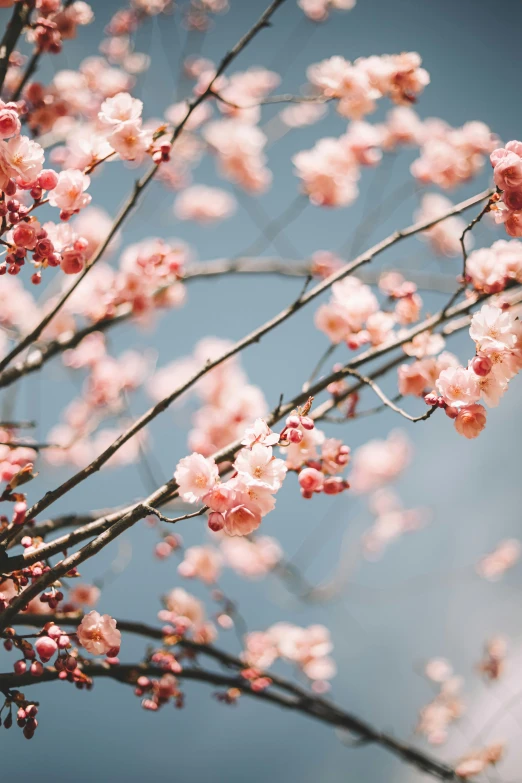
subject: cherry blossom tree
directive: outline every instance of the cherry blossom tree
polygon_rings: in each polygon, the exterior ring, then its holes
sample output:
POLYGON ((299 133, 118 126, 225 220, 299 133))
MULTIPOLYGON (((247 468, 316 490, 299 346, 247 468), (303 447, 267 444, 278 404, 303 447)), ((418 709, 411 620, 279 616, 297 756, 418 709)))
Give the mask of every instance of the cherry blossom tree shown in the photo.
MULTIPOLYGON (((308 66, 300 94, 285 93, 285 73, 262 66, 243 67, 252 40, 269 38, 283 4, 312 26, 354 10, 356 0, 273 0, 218 63, 184 51, 180 79, 187 89, 155 119, 136 89, 151 57, 136 50, 136 31, 175 14, 194 36, 212 35, 214 16, 234 12, 226 0, 189 0, 180 8, 169 0, 132 0, 113 15, 97 53, 70 70, 59 63, 62 49, 74 56, 75 39, 93 19, 93 9, 84 0, 4 0, 4 31, 0 49, 0 386, 8 396, 22 378, 34 382, 45 366, 61 362, 84 385, 57 415, 44 443, 30 435, 35 422, 3 418, 0 427, 0 634, 3 641, 0 716, 4 729, 16 725, 30 740, 45 717, 45 700, 32 700, 31 686, 61 679, 87 691, 109 678, 130 687, 144 710, 155 711, 190 700, 190 680, 206 683, 225 706, 249 696, 349 733, 353 745, 378 745, 434 779, 459 780, 482 775, 503 759, 504 744, 482 741, 448 763, 421 743, 442 744, 464 711, 461 682, 448 660, 434 657, 423 664, 423 675, 434 687, 434 698, 411 720, 421 738, 401 740, 336 703, 334 677, 340 665, 329 630, 321 621, 321 604, 339 593, 347 567, 343 552, 327 584, 313 585, 264 528, 266 516, 278 517, 277 493, 291 493, 295 513, 322 495, 364 499, 373 521, 360 540, 360 557, 377 560, 395 539, 428 523, 429 509, 405 507, 392 485, 413 459, 408 427, 445 427, 446 439, 478 439, 522 366, 522 241, 522 141, 502 141, 479 119, 452 128, 443 118, 421 119, 422 97, 431 80, 418 52, 372 53, 350 62, 342 52, 308 66), (285 229, 296 209, 331 210, 342 219, 359 197, 359 182, 407 149, 415 154, 407 175, 420 194, 413 222, 363 250, 368 225, 356 228, 353 254, 314 247, 306 259, 264 256, 263 251, 285 229), (244 198, 252 200, 278 187, 278 172, 270 169, 267 151, 280 137, 317 124, 315 143, 302 150, 298 134, 288 170, 293 173, 296 200, 279 220, 264 226, 265 235, 237 257, 200 261, 184 239, 150 238, 138 207, 153 182, 168 200, 178 236, 189 222, 204 226, 232 218, 244 198), (249 292, 236 309, 240 320, 259 276, 297 279, 296 294, 279 313, 266 301, 266 320, 235 342, 224 340, 219 330, 200 341, 179 333, 168 358, 132 349, 116 354, 109 340, 114 328, 124 324, 131 333, 144 328, 152 349, 166 309, 192 308, 197 319, 198 295, 192 280, 245 277, 249 292), (103 585, 82 580, 82 565, 139 524, 148 526, 156 561, 178 560, 172 589, 149 610, 156 623, 133 618, 102 613, 103 585), (301 312, 325 340, 323 354, 315 357, 295 324, 292 362, 299 364, 302 386, 270 403, 262 386, 250 381, 242 365, 243 354, 301 312), (240 586, 232 598, 219 587, 226 567, 243 580, 274 578, 299 601, 317 603, 317 622, 304 628, 281 618, 267 628, 241 614, 240 586), (150 492, 140 494, 129 480, 127 496, 115 508, 77 510, 74 488, 110 480, 111 471, 147 465, 152 477, 150 492), (380 256, 412 236, 453 264, 451 274, 379 267, 380 256), (157 453, 148 427, 155 419, 168 420, 178 444, 185 435, 167 419, 173 406, 191 423, 187 441, 175 459, 157 453), (131 169, 137 178, 114 218, 92 197, 93 182, 125 177, 131 169), (354 445, 345 423, 390 410, 403 427, 354 445), (203 157, 213 158, 220 187, 201 182, 197 167, 203 157), (450 192, 480 177, 485 188, 455 204, 450 192), (133 634, 148 641, 141 659, 128 661, 126 639, 133 634), (479 221, 497 234, 488 247, 473 246, 479 221), (334 137, 321 135, 320 122, 330 112, 343 132, 334 137), (152 406, 132 416, 128 400, 141 390, 152 406), (466 354, 458 358, 449 344, 456 333, 468 335, 466 354), (430 312, 421 295, 442 288, 442 305, 430 312), (209 592, 206 603, 190 593, 188 580, 200 581, 209 592), (39 79, 42 64, 57 58, 52 80, 39 79), (199 543, 185 547, 183 529, 196 526, 199 543), (159 461, 167 479, 155 479, 149 460, 159 461), (58 516, 55 503, 63 498, 70 512, 58 516), (130 224, 141 238, 132 244, 125 233, 130 224), (235 647, 221 637, 236 629, 235 647), (384 107, 382 122, 371 116, 384 107)), ((519 542, 504 540, 475 565, 479 577, 497 580, 519 560, 519 542)), ((487 639, 478 672, 491 683, 501 678, 508 649, 504 638, 487 639)), ((366 216, 370 228, 379 222, 380 207, 366 216)))

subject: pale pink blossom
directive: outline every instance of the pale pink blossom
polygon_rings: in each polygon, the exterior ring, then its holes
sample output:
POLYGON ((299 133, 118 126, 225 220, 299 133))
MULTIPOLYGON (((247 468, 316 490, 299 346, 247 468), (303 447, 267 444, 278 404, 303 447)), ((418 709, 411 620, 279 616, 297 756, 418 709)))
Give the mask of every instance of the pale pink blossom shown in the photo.
POLYGON ((321 305, 316 312, 314 318, 315 326, 327 336, 332 343, 337 344, 347 339, 352 330, 348 312, 345 307, 335 302, 321 305))
POLYGON ((391 432, 386 440, 371 440, 356 450, 352 462, 352 472, 349 477, 352 489, 357 493, 365 493, 371 491, 396 478, 409 462, 411 454, 411 447, 405 435, 400 431, 395 430, 391 432))
POLYGON ((477 377, 471 370, 460 367, 456 368, 450 367, 440 373, 436 383, 438 391, 448 405, 455 407, 467 406, 478 401, 480 393, 477 377))
POLYGON ((144 156, 152 141, 152 134, 142 129, 140 121, 130 120, 120 124, 112 131, 108 137, 109 144, 122 160, 135 161, 139 163, 143 160, 144 156))
POLYGON ((107 128, 111 128, 129 121, 135 122, 139 120, 141 116, 143 108, 142 101, 133 97, 128 92, 121 92, 104 101, 101 105, 98 117, 101 124, 107 128))
MULTIPOLYGON (((460 255, 462 251, 460 242, 460 238, 467 224, 463 219, 456 215, 441 221, 423 233, 436 253, 450 257, 460 255)), ((428 193, 423 196, 420 209, 415 214, 415 221, 427 222, 440 217, 452 209, 454 205, 450 200, 440 194, 428 193)), ((473 238, 468 236, 466 244, 469 250, 473 245, 473 238)))
POLYGON ((342 139, 328 138, 322 138, 312 149, 299 152, 293 156, 292 161, 296 168, 296 172, 302 181, 304 190, 314 204, 327 207, 334 207, 345 206, 354 201, 357 196, 358 191, 356 183, 359 177, 359 170, 354 155, 342 139))
POLYGON ((101 615, 96 611, 93 610, 84 616, 77 629, 77 637, 80 644, 89 652, 95 655, 106 654, 110 652, 114 657, 119 650, 121 643, 121 634, 117 627, 116 621, 107 614, 101 615))
POLYGON ((196 502, 209 492, 218 480, 219 476, 218 468, 214 460, 205 458, 200 454, 195 453, 180 460, 177 465, 174 477, 179 486, 180 496, 186 501, 192 503, 196 502))
POLYGON ((197 578, 209 585, 215 583, 219 577, 221 568, 222 559, 220 553, 215 549, 209 546, 193 546, 186 550, 183 560, 178 567, 178 573, 182 576, 188 578, 197 578))
POLYGON ((100 597, 100 590, 95 585, 87 584, 77 584, 68 592, 68 599, 72 604, 82 606, 95 606, 100 597))
POLYGON ((224 537, 220 545, 226 564, 242 576, 253 579, 262 577, 272 570, 282 557, 282 551, 280 545, 275 539, 265 536, 258 536, 253 540, 243 537, 224 537))
POLYGON ((250 478, 257 482, 265 485, 270 491, 275 492, 281 487, 286 474, 287 469, 283 460, 273 457, 271 446, 265 446, 258 442, 253 444, 251 449, 242 449, 237 456, 234 465, 240 476, 248 482, 250 478))
POLYGON ((503 310, 493 305, 484 304, 478 312, 473 315, 469 331, 471 338, 477 343, 477 351, 502 351, 514 348, 516 343, 516 318, 512 312, 503 310))
POLYGON ((479 385, 481 398, 486 402, 489 407, 497 407, 503 395, 508 387, 508 381, 498 369, 498 365, 494 365, 491 371, 486 376, 477 376, 479 385))
POLYGON ((232 195, 221 189, 195 185, 181 192, 174 204, 174 215, 181 220, 192 220, 203 223, 213 223, 231 217, 236 209, 236 200, 232 195))
POLYGON ((67 213, 77 211, 89 204, 91 200, 91 196, 85 192, 90 184, 90 178, 78 170, 72 169, 68 169, 59 173, 57 186, 49 193, 49 203, 67 213))
POLYGON ((279 434, 272 432, 270 428, 263 419, 259 418, 255 420, 255 421, 253 426, 245 430, 245 436, 241 443, 250 449, 254 444, 259 443, 265 446, 271 446, 276 445, 279 441, 279 434))
POLYGON ((44 151, 38 143, 25 136, 15 136, 6 142, 0 140, 0 187, 5 188, 10 178, 18 178, 25 183, 32 183, 36 181, 43 167, 44 157, 44 151))
POLYGON ((160 619, 169 621, 168 613, 176 621, 180 619, 188 624, 188 626, 198 626, 204 623, 205 617, 204 609, 202 604, 198 599, 181 588, 175 588, 165 596, 165 604, 168 615, 164 615, 162 611, 159 614, 160 619))

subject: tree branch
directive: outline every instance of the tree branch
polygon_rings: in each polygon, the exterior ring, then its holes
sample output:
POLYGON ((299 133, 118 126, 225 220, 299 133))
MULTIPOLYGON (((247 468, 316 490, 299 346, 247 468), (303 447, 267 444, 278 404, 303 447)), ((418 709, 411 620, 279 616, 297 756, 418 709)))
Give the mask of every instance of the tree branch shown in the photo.
MULTIPOLYGON (((185 668, 176 676, 182 680, 193 680, 224 688, 237 688, 241 693, 306 715, 329 725, 349 731, 365 742, 381 746, 405 762, 440 780, 456 781, 460 779, 451 767, 375 728, 365 721, 343 710, 333 703, 315 695, 283 678, 267 673, 273 684, 265 690, 255 691, 243 677, 225 675, 199 668, 185 668), (284 691, 285 695, 278 693, 277 689, 284 691)), ((139 676, 161 677, 165 672, 161 668, 147 664, 126 665, 122 664, 112 666, 104 663, 91 663, 82 665, 82 671, 90 677, 106 677, 134 686, 139 676)), ((240 671, 245 667, 242 661, 210 645, 198 645, 183 639, 179 643, 180 647, 208 656, 230 669, 240 671)), ((0 688, 21 687, 58 680, 58 671, 48 666, 41 677, 35 678, 29 674, 19 675, 12 673, 0 674, 0 688)), ((163 641, 162 630, 140 623, 117 621, 120 630, 163 641)), ((20 618, 20 623, 40 627, 51 619, 55 619, 61 625, 75 627, 82 618, 30 615, 20 618)))

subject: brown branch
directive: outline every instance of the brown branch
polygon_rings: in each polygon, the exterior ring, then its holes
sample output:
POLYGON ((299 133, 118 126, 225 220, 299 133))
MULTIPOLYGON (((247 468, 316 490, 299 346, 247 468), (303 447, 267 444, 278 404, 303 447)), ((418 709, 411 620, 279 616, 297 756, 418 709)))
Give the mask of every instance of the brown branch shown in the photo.
POLYGON ((0 44, 0 90, 2 89, 9 65, 10 57, 23 30, 29 19, 33 3, 15 2, 12 16, 7 26, 0 44))
MULTIPOLYGON (((372 378, 361 375, 353 367, 373 359, 378 355, 388 352, 411 340, 414 335, 434 326, 441 317, 439 313, 403 335, 399 339, 380 348, 374 348, 357 357, 344 367, 320 380, 285 404, 279 404, 267 420, 271 426, 304 402, 310 394, 315 397, 330 384, 350 376, 357 378, 357 383, 339 395, 327 401, 315 408, 311 415, 317 421, 323 419, 345 399, 359 390, 365 385, 373 385, 374 390, 378 388, 380 399, 386 399, 386 405, 413 422, 424 420, 432 415, 434 408, 430 408, 426 413, 418 417, 412 417, 386 397, 375 383, 375 379, 383 375, 406 359, 401 353, 372 372, 372 378)), ((9 572, 22 568, 63 551, 77 543, 107 530, 123 515, 135 511, 139 507, 144 517, 153 507, 164 504, 176 497, 177 483, 172 479, 161 487, 142 503, 137 503, 118 510, 113 510, 101 517, 93 519, 89 514, 87 523, 70 533, 56 539, 41 547, 37 551, 3 559, 1 566, 3 570, 9 572)), ((217 463, 227 462, 233 459, 241 444, 239 439, 213 455, 217 463)), ((459 316, 463 313, 469 312, 476 302, 463 302, 444 317, 457 317, 460 322, 459 329, 468 325, 459 316)), ((33 535, 37 535, 42 526, 47 533, 62 526, 50 521, 35 528, 33 535)), ((60 518, 67 524, 74 523, 75 515, 60 518)), ((190 518, 190 514, 175 520, 190 518)), ((192 515, 197 516, 204 512, 200 511, 192 515)), ((23 529, 16 534, 23 535, 23 529)), ((452 332, 458 330, 450 326, 452 332)), ((484 296, 480 301, 489 298, 484 296)), ((142 517, 138 515, 134 521, 142 517)))
MULTIPOLYGON (((72 285, 59 299, 55 306, 41 320, 34 329, 21 340, 0 362, 0 372, 6 368, 12 360, 39 338, 42 333, 92 268, 102 256, 116 233, 134 208, 140 195, 153 179, 158 169, 160 164, 153 164, 147 173, 142 176, 135 184, 132 192, 113 223, 105 239, 96 252, 94 256, 72 285)), ((286 0, 274 0, 254 25, 225 56, 218 67, 214 76, 205 91, 188 103, 187 111, 180 123, 175 128, 169 139, 172 147, 181 134, 194 110, 210 96, 215 82, 261 29, 267 27, 271 16, 286 0)), ((0 78, 1 76, 1 58, 0 60, 0 78)))
MULTIPOLYGON (((365 721, 343 710, 333 703, 315 695, 289 681, 268 673, 273 685, 263 691, 254 691, 243 677, 222 674, 198 668, 185 668, 176 676, 181 680, 194 680, 225 688, 237 688, 241 693, 309 716, 329 725, 349 731, 365 743, 381 746, 405 762, 440 780, 456 781, 460 779, 452 768, 417 749, 375 728, 365 721)), ((139 676, 162 677, 164 670, 146 663, 130 665, 121 664, 113 666, 103 663, 84 663, 81 670, 90 677, 107 677, 126 684, 135 685, 139 676)), ((53 667, 46 667, 42 676, 37 678, 29 674, 19 675, 12 673, 0 674, 0 688, 26 687, 30 685, 58 680, 58 673, 53 667)), ((178 646, 209 656, 228 668, 239 671, 245 666, 239 659, 212 646, 198 645, 181 639, 178 646)), ((118 621, 120 630, 160 640, 164 639, 161 630, 144 624, 118 621)), ((49 616, 32 615, 20 619, 20 623, 40 627, 50 620, 49 616)), ((76 626, 82 618, 57 617, 58 624, 76 626)))
MULTIPOLYGON (((457 214, 490 196, 492 191, 488 190, 455 206, 444 215, 434 220, 421 222, 394 233, 348 264, 319 283, 307 293, 302 294, 298 299, 267 322, 237 342, 228 350, 212 361, 208 361, 184 383, 140 417, 106 449, 88 465, 53 490, 49 491, 27 511, 27 520, 31 519, 101 468, 116 452, 123 445, 170 406, 177 399, 210 371, 254 343, 259 342, 262 337, 287 320, 303 307, 313 301, 336 282, 343 279, 390 247, 402 240, 422 231, 452 215, 457 214)), ((374 358, 389 350, 389 346, 362 353, 351 364, 351 368, 356 368, 370 357, 374 358)), ((437 325, 447 315, 444 311, 425 323, 429 326, 420 326, 406 334, 414 336, 425 329, 437 325)), ((412 339, 412 336, 408 336, 393 345, 400 345, 412 339)))
MULTIPOLYGON (((28 358, 9 367, 0 374, 0 388, 7 387, 19 379, 38 370, 49 361, 66 350, 77 347, 83 338, 96 331, 103 332, 132 318, 134 314, 131 306, 127 302, 117 308, 116 315, 99 320, 74 332, 66 332, 59 337, 44 344, 32 352, 28 358)), ((251 275, 279 275, 285 277, 297 277, 308 276, 312 269, 312 263, 308 261, 283 260, 275 258, 246 258, 220 259, 197 263, 187 269, 182 279, 185 283, 234 274, 251 275)), ((450 275, 435 275, 414 270, 402 270, 421 289, 446 293, 452 293, 454 285, 454 277, 450 275)), ((378 283, 378 275, 367 270, 359 273, 360 280, 371 285, 378 283)), ((155 296, 163 294, 170 286, 163 286, 156 291, 155 296)))

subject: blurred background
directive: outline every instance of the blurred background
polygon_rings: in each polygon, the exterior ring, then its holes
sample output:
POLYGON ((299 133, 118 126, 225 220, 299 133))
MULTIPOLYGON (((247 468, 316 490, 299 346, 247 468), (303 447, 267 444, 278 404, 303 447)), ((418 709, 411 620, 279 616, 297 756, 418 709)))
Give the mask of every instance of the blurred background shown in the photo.
MULTIPOLYGON (((413 735, 419 709, 434 696, 421 672, 426 659, 443 655, 464 678, 465 714, 436 755, 451 762, 466 752, 483 726, 493 724, 483 740, 510 740, 505 763, 488 779, 516 782, 521 769, 522 695, 516 699, 522 669, 520 619, 522 568, 516 567, 495 585, 478 578, 474 564, 505 538, 520 538, 521 378, 517 378, 499 407, 490 411, 487 428, 475 442, 457 436, 449 419, 441 415, 413 426, 390 411, 326 430, 355 448, 373 438, 381 438, 397 427, 407 432, 415 452, 411 463, 396 485, 404 506, 431 508, 430 525, 391 544, 377 563, 350 557, 347 585, 327 605, 299 603, 275 577, 249 583, 226 569, 221 586, 236 600, 250 630, 263 629, 283 618, 301 625, 322 622, 331 630, 338 671, 330 694, 338 704, 398 737, 425 744, 413 735), (509 637, 508 672, 498 685, 485 686, 475 671, 485 640, 499 633, 509 637)), ((36 775, 53 783, 173 778, 188 783, 263 783, 267 781, 401 783, 425 779, 376 747, 347 749, 335 732, 304 717, 288 714, 244 697, 236 708, 219 705, 205 685, 186 686, 186 707, 179 712, 167 707, 156 715, 142 710, 130 687, 99 681, 89 694, 65 684, 32 686, 31 696, 41 701, 39 729, 28 746, 20 731, 0 732, 3 776, 27 780, 36 775)), ((521 136, 520 92, 522 3, 512 0, 437 0, 360 0, 350 13, 334 13, 324 25, 308 21, 293 0, 288 1, 233 66, 237 71, 254 64, 273 68, 284 77, 278 92, 299 92, 308 65, 338 53, 346 58, 418 50, 432 79, 416 106, 421 118, 437 116, 456 126, 475 119, 486 123, 504 141, 521 136)), ((123 245, 151 236, 183 238, 200 261, 242 254, 295 201, 299 186, 290 157, 325 136, 342 134, 346 122, 332 110, 320 124, 291 132, 268 146, 268 164, 275 177, 271 190, 259 200, 240 194, 237 215, 213 228, 176 221, 172 209, 174 194, 155 183, 122 231, 123 245)), ((235 340, 277 313, 300 293, 302 280, 247 276, 198 282, 187 287, 187 305, 161 315, 154 331, 132 325, 111 330, 109 342, 113 356, 130 347, 154 351, 158 367, 192 352, 199 339, 209 335, 235 340)), ((320 249, 349 251, 362 218, 387 196, 388 206, 360 240, 363 249, 410 222, 420 200, 413 190, 390 203, 389 197, 408 180, 413 150, 362 174, 360 199, 350 208, 326 211, 309 205, 291 221, 284 217, 276 243, 262 242, 262 254, 303 260, 320 249)), ((360 537, 372 522, 364 504, 352 494, 301 501, 291 480, 278 495, 277 509, 263 523, 263 532, 279 539, 287 557, 302 565, 312 583, 330 577, 342 547, 357 554, 360 537)), ((231 11, 217 18, 208 33, 187 35, 179 13, 152 19, 139 29, 135 48, 152 56, 151 69, 138 77, 134 94, 145 100, 144 118, 157 117, 189 88, 178 79, 180 58, 196 51, 217 62, 262 13, 267 0, 230 0, 231 11)), ((161 595, 179 584, 206 600, 209 613, 215 610, 203 586, 179 578, 176 557, 161 562, 154 558, 155 531, 142 524, 81 569, 84 581, 106 578, 99 609, 116 617, 155 622, 161 595), (111 564, 131 558, 123 571, 116 575, 111 564)), ((152 477, 141 465, 102 471, 54 505, 53 514, 113 506, 142 496, 171 475, 178 460, 187 453, 188 406, 168 410, 150 429, 152 477)), ((316 302, 240 356, 249 380, 263 388, 269 407, 296 394, 328 343, 312 324, 316 302)), ((13 417, 37 419, 37 438, 44 438, 70 399, 78 394, 82 383, 57 361, 18 385, 9 399, 13 417)), ((73 68, 95 52, 118 2, 93 3, 96 20, 56 57, 45 57, 39 76, 46 83, 57 69, 73 68)), ((381 256, 376 268, 424 269, 456 276, 461 261, 435 259, 428 246, 414 237, 381 256)), ((115 163, 93 178, 92 199, 114 216, 136 174, 115 163)), ((70 475, 70 470, 45 468, 28 493, 32 501, 70 475)), ((217 178, 214 161, 207 155, 194 173, 194 182, 232 188, 217 178)), ((206 537, 203 517, 179 527, 186 544, 200 543, 206 537)), ((121 660, 138 660, 145 649, 144 640, 125 636, 121 660)), ((464 362, 471 355, 472 345, 466 330, 447 345, 464 362)), ((478 247, 503 237, 504 232, 482 223, 474 234, 478 247)), ((456 202, 488 185, 488 166, 482 177, 450 196, 456 202)), ((239 648, 234 631, 220 631, 219 644, 236 653, 239 648)), ((143 412, 151 402, 141 391, 129 401, 133 415, 143 412)), ((447 294, 423 295, 428 312, 446 302, 447 294)), ((12 664, 12 656, 0 653, 2 671, 12 664)), ((281 108, 264 108, 268 122, 281 108)), ((374 402, 370 392, 363 397, 369 408, 374 402)))

